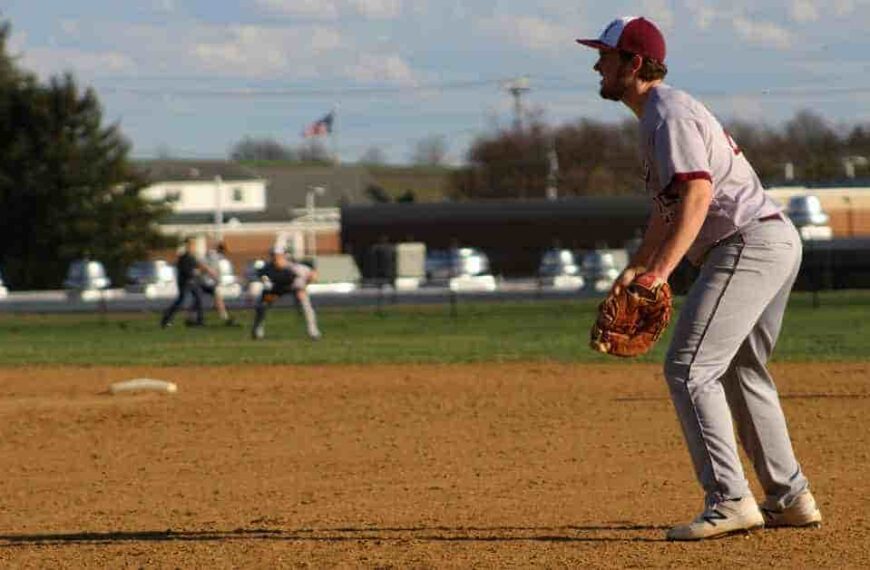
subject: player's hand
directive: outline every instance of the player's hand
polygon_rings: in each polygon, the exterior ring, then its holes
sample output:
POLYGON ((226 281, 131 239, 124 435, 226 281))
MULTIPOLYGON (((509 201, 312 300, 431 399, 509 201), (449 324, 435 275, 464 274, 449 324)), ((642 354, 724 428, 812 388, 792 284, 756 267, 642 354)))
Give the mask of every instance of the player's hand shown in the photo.
POLYGON ((629 266, 624 269, 614 282, 611 288, 611 292, 618 295, 620 291, 626 287, 638 276, 646 272, 646 268, 643 266, 638 265, 634 266, 629 266))
POLYGON ((631 283, 626 286, 628 291, 632 293, 641 295, 653 299, 657 299, 658 291, 668 282, 662 277, 655 273, 647 271, 635 276, 631 283))

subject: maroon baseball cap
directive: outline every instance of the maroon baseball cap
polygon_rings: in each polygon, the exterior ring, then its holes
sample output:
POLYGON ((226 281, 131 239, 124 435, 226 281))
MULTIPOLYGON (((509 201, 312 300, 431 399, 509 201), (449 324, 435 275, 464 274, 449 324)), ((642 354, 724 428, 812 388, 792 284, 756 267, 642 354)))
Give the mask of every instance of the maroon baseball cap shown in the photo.
POLYGON ((622 17, 614 20, 608 25, 597 39, 576 39, 578 43, 597 49, 616 49, 639 55, 664 63, 666 52, 665 40, 659 29, 650 21, 642 17, 622 17))

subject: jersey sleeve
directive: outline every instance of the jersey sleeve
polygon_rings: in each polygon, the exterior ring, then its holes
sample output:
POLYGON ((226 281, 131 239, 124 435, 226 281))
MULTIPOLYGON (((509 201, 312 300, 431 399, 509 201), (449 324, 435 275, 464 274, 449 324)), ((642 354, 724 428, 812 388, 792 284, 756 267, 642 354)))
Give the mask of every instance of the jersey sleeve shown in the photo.
POLYGON ((657 129, 654 136, 654 158, 658 175, 659 191, 665 193, 673 184, 698 179, 705 179, 712 182, 711 168, 708 157, 708 153, 700 125, 695 121, 688 119, 676 119, 663 122, 657 129))

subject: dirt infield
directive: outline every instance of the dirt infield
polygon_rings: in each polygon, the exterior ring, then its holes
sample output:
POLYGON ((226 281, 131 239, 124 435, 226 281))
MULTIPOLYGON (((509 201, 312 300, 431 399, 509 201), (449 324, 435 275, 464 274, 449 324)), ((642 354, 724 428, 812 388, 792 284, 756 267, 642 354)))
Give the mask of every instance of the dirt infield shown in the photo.
POLYGON ((870 363, 776 365, 775 370, 798 454, 826 516, 823 528, 815 530, 771 530, 699 544, 672 544, 662 540, 665 527, 695 515, 702 502, 665 387, 656 366, 593 366, 542 364, 427 366, 0 369, 0 566, 25 568, 140 567, 223 568, 330 567, 761 567, 870 567, 870 363), (176 381, 178 394, 103 394, 111 382, 140 376, 176 381))

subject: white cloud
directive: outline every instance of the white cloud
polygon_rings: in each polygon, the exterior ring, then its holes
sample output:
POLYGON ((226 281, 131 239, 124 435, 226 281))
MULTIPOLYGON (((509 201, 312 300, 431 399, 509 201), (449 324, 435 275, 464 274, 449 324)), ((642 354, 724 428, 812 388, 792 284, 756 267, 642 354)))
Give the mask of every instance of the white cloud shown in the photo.
POLYGON ((334 19, 349 15, 359 15, 369 19, 395 19, 401 14, 403 0, 255 0, 255 5, 266 12, 294 16, 325 19, 334 19))
POLYGON ((388 81, 411 85, 416 82, 414 73, 408 64, 397 54, 370 54, 364 53, 359 55, 356 62, 352 65, 344 67, 345 76, 362 82, 377 81, 388 81))
POLYGON ((342 38, 335 29, 319 26, 308 28, 271 28, 255 26, 235 26, 227 28, 202 28, 195 35, 202 36, 187 49, 197 68, 209 71, 250 76, 264 76, 289 72, 295 62, 315 59, 338 49, 342 46, 342 38))
POLYGON ((574 33, 569 27, 533 16, 501 16, 481 21, 479 27, 486 35, 496 37, 501 41, 514 44, 536 51, 545 51, 562 49, 571 44, 574 33))
POLYGON ((643 0, 643 15, 647 16, 663 30, 667 30, 672 28, 674 21, 674 14, 670 7, 671 3, 666 0, 643 0))
POLYGON ((255 0, 256 5, 268 12, 297 16, 324 18, 333 19, 338 17, 339 12, 336 0, 255 0))
MULTIPOLYGON (((862 0, 834 0, 834 12, 839 16, 843 16, 851 14, 855 10, 857 2, 862 0)), ((866 0, 862 2, 866 5, 867 4, 866 0)))
POLYGON ((71 71, 78 75, 89 77, 99 74, 124 73, 134 70, 136 66, 135 61, 126 54, 112 51, 100 52, 90 52, 76 49, 54 48, 35 48, 25 50, 23 56, 23 67, 32 71, 42 77, 54 75, 62 72, 71 71))
POLYGON ((170 14, 176 12, 176 7, 175 0, 152 0, 152 3, 156 11, 170 14))
POLYGON ((399 16, 402 8, 402 0, 349 0, 348 3, 360 14, 367 17, 375 19, 393 19, 399 16))
POLYGON ((819 18, 819 13, 816 4, 813 0, 793 0, 789 8, 790 16, 794 21, 802 23, 811 22, 816 22, 819 18))
POLYGON ((72 39, 78 39, 80 36, 80 28, 78 20, 70 19, 65 19, 60 22, 60 27, 62 32, 68 37, 72 39))
POLYGON ((733 25, 736 32, 745 40, 751 44, 759 46, 783 50, 788 49, 792 44, 792 34, 784 28, 773 23, 749 19, 742 17, 733 19, 733 25))
POLYGON ((692 15, 696 26, 703 31, 709 29, 715 21, 719 15, 716 10, 708 6, 701 0, 685 0, 685 6, 692 15))

